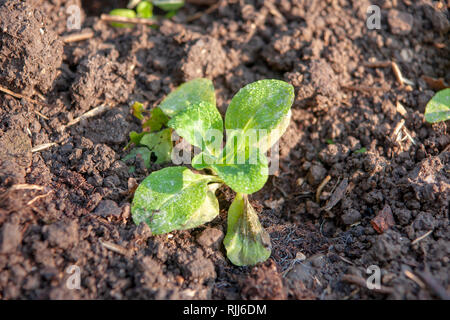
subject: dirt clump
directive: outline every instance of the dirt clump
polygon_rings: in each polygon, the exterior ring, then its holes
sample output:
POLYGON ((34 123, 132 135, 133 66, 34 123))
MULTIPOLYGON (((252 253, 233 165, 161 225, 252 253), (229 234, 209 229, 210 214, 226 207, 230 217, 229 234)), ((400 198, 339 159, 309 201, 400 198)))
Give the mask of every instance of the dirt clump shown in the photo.
POLYGON ((32 93, 36 89, 44 93, 48 92, 52 88, 53 84, 59 73, 57 68, 61 67, 63 51, 63 43, 52 29, 47 27, 45 15, 37 8, 31 5, 26 2, 17 0, 7 1, 2 0, 0 3, 0 84, 14 91, 28 94, 32 93))

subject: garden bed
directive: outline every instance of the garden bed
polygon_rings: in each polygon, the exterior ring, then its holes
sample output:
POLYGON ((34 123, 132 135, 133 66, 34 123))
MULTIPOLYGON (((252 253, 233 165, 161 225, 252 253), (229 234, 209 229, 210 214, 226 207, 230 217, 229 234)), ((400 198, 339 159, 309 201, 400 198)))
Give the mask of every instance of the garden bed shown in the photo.
POLYGON ((447 4, 431 6, 429 1, 373 1, 381 7, 381 29, 369 30, 366 25, 368 1, 284 1, 222 1, 218 8, 193 20, 189 18, 209 7, 189 3, 172 19, 161 19, 158 30, 140 24, 134 28, 113 28, 98 17, 113 8, 126 6, 126 2, 94 1, 83 7, 78 0, 35 1, 26 6, 15 6, 16 1, 0 1, 0 22, 2 26, 0 54, 0 85, 25 97, 0 92, 0 299, 423 299, 442 298, 449 286, 450 235, 448 225, 450 178, 450 137, 446 123, 430 125, 424 121, 424 108, 437 89, 425 76, 450 83, 449 29, 447 4), (272 255, 265 263, 252 267, 235 267, 227 260, 222 241, 226 228, 226 212, 235 194, 224 186, 216 192, 222 209, 220 216, 201 228, 152 237, 149 228, 135 226, 129 213, 133 187, 161 165, 153 165, 149 171, 137 160, 133 174, 122 160, 130 131, 140 131, 139 121, 131 114, 130 105, 138 100, 151 109, 181 83, 200 77, 211 78, 216 89, 217 105, 223 116, 232 96, 247 83, 266 78, 280 79, 293 84, 296 93, 290 126, 280 141, 280 168, 251 200, 272 240, 272 255), (64 44, 63 37, 68 35, 66 6, 73 4, 81 8, 82 29, 93 31, 93 38, 64 44), (380 267, 382 290, 370 290, 356 283, 369 277, 365 270, 372 265, 380 267), (81 279, 80 290, 67 287, 68 267, 78 265, 81 279), (393 219, 386 229, 373 220, 379 213, 393 219), (403 77, 413 82, 400 84, 391 65, 395 61, 403 77), (90 110, 103 105, 102 111, 92 117, 76 119, 90 110))

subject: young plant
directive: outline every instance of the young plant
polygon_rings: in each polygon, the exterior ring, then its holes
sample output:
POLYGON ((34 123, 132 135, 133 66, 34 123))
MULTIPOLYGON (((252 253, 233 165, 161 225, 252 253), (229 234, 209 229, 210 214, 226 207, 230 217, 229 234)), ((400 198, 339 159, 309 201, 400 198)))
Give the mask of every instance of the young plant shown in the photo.
POLYGON ((433 97, 428 103, 426 107, 425 114, 425 120, 430 123, 446 121, 450 119, 450 88, 446 88, 436 93, 433 97))
MULTIPOLYGON (((172 129, 167 127, 168 117, 157 107, 152 110, 148 118, 144 116, 145 111, 142 103, 136 102, 132 105, 133 115, 141 121, 143 130, 140 134, 134 131, 130 132, 130 141, 124 150, 128 149, 132 144, 136 147, 126 156, 121 160, 125 161, 134 158, 138 155, 142 156, 146 168, 150 168, 152 160, 157 164, 162 164, 171 160, 172 146, 172 129)), ((130 167, 130 172, 134 171, 135 167, 130 167)))
MULTIPOLYGON (((131 0, 126 9, 124 8, 113 9, 109 14, 111 15, 120 16, 128 18, 140 18, 151 19, 153 16, 153 5, 167 12, 166 17, 169 17, 174 15, 178 9, 184 6, 184 0, 163 0, 141 1, 131 0)), ((128 23, 124 23, 112 22, 111 25, 116 27, 123 28, 130 28, 134 27, 134 24, 128 23)))
POLYGON ((207 169, 205 174, 196 173, 184 166, 170 167, 151 173, 137 188, 132 204, 132 216, 135 223, 146 222, 150 227, 153 234, 161 234, 173 231, 194 228, 212 220, 219 215, 219 206, 215 192, 220 185, 225 184, 237 193, 228 211, 227 232, 224 242, 228 257, 232 263, 239 266, 252 265, 266 260, 271 254, 270 237, 261 225, 256 212, 249 201, 248 195, 256 192, 262 188, 268 179, 268 162, 265 153, 281 136, 286 130, 290 120, 290 110, 294 97, 294 90, 291 84, 277 80, 261 80, 247 85, 234 96, 227 110, 224 122, 216 106, 214 88, 211 81, 206 79, 196 79, 182 85, 166 97, 158 107, 169 119, 167 126, 175 131, 185 140, 202 151, 192 159, 192 167, 197 170, 207 169), (222 149, 224 126, 226 131, 225 145, 222 149))

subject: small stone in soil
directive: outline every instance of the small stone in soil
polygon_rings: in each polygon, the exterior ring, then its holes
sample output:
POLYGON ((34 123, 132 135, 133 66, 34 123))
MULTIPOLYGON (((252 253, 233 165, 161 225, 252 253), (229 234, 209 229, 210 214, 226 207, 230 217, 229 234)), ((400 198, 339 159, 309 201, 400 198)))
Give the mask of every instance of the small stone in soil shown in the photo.
POLYGON ((48 241, 52 246, 59 247, 63 249, 67 249, 72 245, 76 245, 78 242, 78 233, 79 229, 78 222, 74 220, 69 221, 71 222, 60 221, 50 225, 43 228, 43 232, 46 233, 48 241))
POLYGON ((144 241, 148 239, 152 234, 150 227, 144 222, 141 222, 137 228, 134 233, 135 237, 142 241, 144 241))
POLYGON ((351 225, 357 222, 361 219, 361 215, 359 211, 354 209, 349 209, 341 216, 342 222, 347 225, 351 225))
POLYGON ((95 214, 104 217, 111 216, 120 216, 120 215, 122 211, 119 207, 114 201, 110 200, 102 200, 97 207, 94 212, 95 214))
POLYGON ((15 251, 18 245, 21 243, 22 239, 22 235, 21 233, 18 225, 10 223, 5 223, 3 226, 0 239, 1 239, 0 248, 0 253, 9 253, 15 251))
POLYGON ((313 186, 318 185, 324 178, 327 172, 325 168, 321 165, 313 165, 309 170, 307 177, 308 183, 313 186))
POLYGON ((380 234, 384 232, 390 228, 395 225, 395 223, 390 206, 386 204, 383 209, 379 212, 375 218, 371 220, 371 223, 374 229, 380 234))
POLYGON ((215 228, 208 228, 201 232, 201 234, 197 237, 197 241, 201 246, 206 247, 210 247, 214 249, 218 249, 224 236, 223 231, 220 230, 215 228))
POLYGON ((194 279, 196 278, 201 279, 214 279, 216 276, 215 269, 214 265, 211 260, 203 258, 204 259, 198 259, 194 260, 186 265, 182 267, 182 271, 185 278, 194 279))
POLYGON ((392 33, 398 35, 405 35, 411 32, 413 25, 414 21, 414 17, 410 14, 405 12, 398 11, 398 10, 393 9, 389 11, 388 18, 388 22, 392 33))

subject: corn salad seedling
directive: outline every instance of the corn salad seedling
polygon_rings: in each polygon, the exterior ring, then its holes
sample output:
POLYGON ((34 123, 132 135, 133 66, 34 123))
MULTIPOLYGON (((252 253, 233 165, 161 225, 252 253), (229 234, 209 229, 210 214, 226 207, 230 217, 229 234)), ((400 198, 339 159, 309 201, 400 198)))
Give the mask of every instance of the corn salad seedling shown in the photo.
MULTIPOLYGON (((109 14, 113 16, 118 16, 126 18, 136 18, 151 19, 153 16, 153 7, 155 6, 167 12, 166 17, 169 18, 176 14, 177 10, 184 6, 184 0, 167 0, 137 1, 133 0, 128 4, 127 8, 119 8, 111 10, 109 14)), ((130 28, 134 27, 134 24, 128 23, 112 22, 111 25, 115 27, 124 28, 130 28)))
POLYGON ((207 169, 208 174, 196 173, 184 166, 170 167, 151 173, 137 188, 132 204, 132 216, 135 223, 146 222, 150 227, 153 234, 162 234, 177 230, 194 228, 212 220, 219 215, 219 204, 214 192, 224 183, 237 193, 228 211, 227 233, 224 242, 228 257, 234 265, 252 265, 266 260, 271 254, 270 237, 261 225, 256 212, 249 201, 248 195, 256 192, 262 188, 268 179, 268 163, 265 153, 280 137, 286 131, 291 115, 290 109, 294 98, 294 90, 291 84, 277 80, 261 80, 250 84, 241 89, 233 98, 227 110, 224 122, 217 108, 213 84, 208 79, 196 79, 182 85, 163 100, 158 107, 168 119, 167 126, 191 144, 202 151, 192 159, 192 167, 197 170, 207 169), (224 126, 226 133, 225 143, 222 147, 224 138, 224 126))

